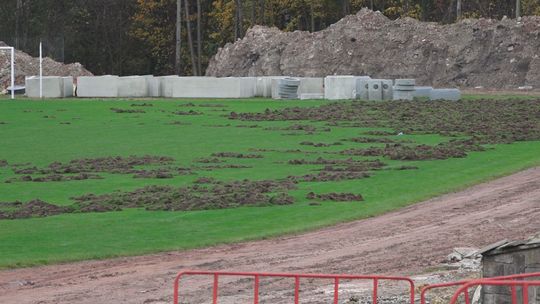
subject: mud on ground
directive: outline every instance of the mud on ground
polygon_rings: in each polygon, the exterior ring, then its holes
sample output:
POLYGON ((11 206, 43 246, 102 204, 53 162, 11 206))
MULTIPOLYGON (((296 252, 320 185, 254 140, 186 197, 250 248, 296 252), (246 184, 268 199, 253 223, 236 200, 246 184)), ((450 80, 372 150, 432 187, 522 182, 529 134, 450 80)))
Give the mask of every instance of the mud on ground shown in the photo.
MULTIPOLYGON (((431 274, 455 247, 474 247, 479 248, 502 239, 520 239, 538 232, 540 185, 540 169, 534 168, 462 191, 437 198, 377 217, 339 225, 299 235, 286 236, 275 239, 226 245, 194 250, 169 252, 143 256, 91 261, 13 270, 0 271, 0 303, 13 304, 33 304, 38 302, 48 304, 142 303, 163 304, 172 303, 172 285, 176 274, 182 269, 197 269, 231 271, 326 273, 413 275, 420 284, 459 280, 461 276, 442 273, 431 274)), ((222 279, 220 283, 220 303, 233 304, 252 299, 252 280, 222 279)), ((260 290, 265 303, 290 304, 293 281, 266 281, 260 290)), ((211 299, 211 280, 185 280, 182 290, 182 303, 208 303, 211 299)), ((314 304, 331 302, 332 282, 317 282, 310 284, 306 280, 301 296, 314 304), (325 302, 320 299, 325 296, 331 297, 325 302)), ((367 300, 371 292, 370 285, 343 286, 343 301, 354 297, 367 300)), ((381 287, 381 296, 390 298, 403 295, 404 288, 400 288, 395 294, 381 287)))

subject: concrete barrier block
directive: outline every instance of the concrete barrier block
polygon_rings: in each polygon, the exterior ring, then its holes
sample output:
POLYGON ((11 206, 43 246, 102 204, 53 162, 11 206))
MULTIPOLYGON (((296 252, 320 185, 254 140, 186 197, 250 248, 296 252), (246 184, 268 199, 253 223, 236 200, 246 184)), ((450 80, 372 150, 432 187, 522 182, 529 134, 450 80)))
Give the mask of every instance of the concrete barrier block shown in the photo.
POLYGON ((135 98, 148 97, 148 87, 147 78, 143 76, 127 76, 123 77, 120 77, 118 83, 118 97, 133 97, 135 98))
POLYGON ((160 97, 161 95, 160 79, 157 77, 152 76, 154 75, 146 75, 142 77, 146 78, 148 97, 160 97))
POLYGON ((179 77, 173 81, 173 86, 172 97, 177 98, 249 98, 255 96, 257 81, 255 77, 228 77, 224 78, 206 77, 179 77))
POLYGON ((406 86, 415 86, 416 82, 415 79, 396 79, 395 82, 395 86, 401 86, 399 85, 406 86))
POLYGON ((74 80, 72 76, 67 76, 69 77, 62 77, 63 83, 63 97, 73 97, 74 95, 74 80))
POLYGON ((385 100, 393 100, 393 82, 392 80, 384 79, 380 82, 382 82, 382 99, 385 100))
POLYGON ((352 99, 356 98, 356 76, 327 76, 324 80, 324 85, 325 99, 334 100, 348 99, 352 99))
POLYGON ((372 101, 382 101, 382 80, 378 79, 367 80, 368 86, 368 99, 372 101))
POLYGON ((255 77, 231 77, 237 81, 239 81, 239 85, 240 93, 239 97, 232 97, 235 98, 254 98, 257 90, 257 78, 255 77))
POLYGON ((300 95, 300 99, 303 100, 311 100, 320 99, 324 99, 324 94, 318 93, 303 93, 301 94, 300 95))
POLYGON ((433 89, 430 96, 430 100, 442 100, 457 101, 461 99, 461 91, 458 89, 433 89))
POLYGON ((255 97, 260 97, 271 98, 272 96, 272 79, 274 78, 278 78, 278 76, 263 76, 261 77, 257 77, 256 90, 255 97))
POLYGON ((356 94, 355 98, 357 99, 364 100, 368 100, 369 98, 369 92, 368 87, 369 89, 368 81, 372 78, 368 76, 359 76, 357 77, 356 78, 356 86, 355 91, 356 89, 356 94))
POLYGON ((119 76, 107 75, 105 76, 84 76, 78 77, 77 82, 77 97, 94 97, 101 98, 114 97, 118 97, 119 76))
POLYGON ((298 94, 305 94, 303 93, 312 94, 324 94, 324 78, 308 77, 303 77, 301 78, 300 79, 300 84, 298 90, 298 94))
POLYGON ((279 88, 280 79, 287 78, 284 76, 279 76, 275 77, 272 77, 271 82, 271 98, 274 99, 280 99, 279 88))
POLYGON ((420 98, 431 98, 431 92, 433 89, 433 87, 427 86, 416 86, 415 88, 415 92, 414 96, 420 98))
MULTIPOLYGON (((43 76, 42 79, 42 98, 62 98, 64 95, 64 81, 62 77, 52 76, 43 76)), ((31 98, 40 98, 40 76, 32 76, 30 77, 26 77, 25 81, 26 91, 26 95, 31 98)))
POLYGON ((172 75, 170 76, 165 76, 155 77, 158 79, 159 83, 159 88, 160 96, 163 97, 168 98, 172 98, 173 96, 173 89, 175 84, 180 77, 178 76, 172 75))
POLYGON ((396 90, 394 87, 393 96, 393 100, 407 100, 412 101, 414 98, 414 91, 404 91, 396 90))

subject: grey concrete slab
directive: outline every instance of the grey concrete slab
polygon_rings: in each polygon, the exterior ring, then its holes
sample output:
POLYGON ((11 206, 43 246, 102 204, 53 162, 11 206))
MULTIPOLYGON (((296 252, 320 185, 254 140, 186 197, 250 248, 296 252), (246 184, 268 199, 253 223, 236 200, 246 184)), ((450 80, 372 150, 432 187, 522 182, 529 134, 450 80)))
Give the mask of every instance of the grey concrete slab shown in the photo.
POLYGON ((394 88, 393 93, 393 100, 413 100, 414 98, 414 90, 412 91, 406 91, 396 90, 395 86, 394 88))
POLYGON ((357 77, 356 78, 356 99, 364 100, 368 100, 369 98, 369 90, 368 81, 372 78, 368 76, 359 76, 357 77))
POLYGON ((458 89, 433 89, 430 96, 430 100, 442 100, 457 101, 461 99, 461 91, 458 89))
POLYGON ((209 77, 180 77, 174 81, 172 97, 177 98, 247 98, 254 97, 256 92, 256 87, 257 81, 256 77, 227 77, 223 78, 209 77))
POLYGON ((413 85, 396 85, 392 88, 394 88, 394 90, 403 91, 415 91, 415 86, 413 85))
POLYGON ((118 97, 118 92, 119 76, 107 75, 105 76, 82 76, 77 78, 77 97, 86 97, 90 98, 94 97, 99 98, 118 97))
POLYGON ((415 92, 414 96, 420 98, 429 98, 431 97, 431 93, 433 89, 433 87, 427 86, 416 86, 415 88, 415 92))
POLYGON ((146 80, 147 84, 148 97, 161 97, 161 89, 160 80, 159 78, 152 75, 145 75, 143 76, 146 80))
POLYGON ((120 77, 118 83, 118 97, 128 97, 137 98, 148 97, 148 87, 147 78, 144 76, 127 76, 123 77, 120 77))
POLYGON ((66 77, 62 77, 63 81, 63 97, 73 97, 74 95, 74 80, 72 76, 68 76, 66 77))
POLYGON ((393 82, 392 80, 384 79, 381 81, 382 85, 382 99, 385 100, 393 100, 393 82))
POLYGON ((301 100, 309 100, 320 99, 324 99, 324 94, 318 93, 301 93, 299 97, 300 97, 301 100))
POLYGON ((368 99, 372 101, 382 101, 382 80, 380 79, 371 79, 373 80, 368 80, 368 99))
MULTIPOLYGON (((42 98, 62 98, 64 95, 64 81, 62 77, 52 76, 44 76, 42 79, 42 87, 43 85, 42 94, 42 98)), ((25 78, 26 95, 31 98, 40 98, 40 76, 31 76, 25 78)))
POLYGON ((308 94, 324 94, 324 78, 310 77, 301 77, 300 80, 300 84, 298 89, 298 93, 301 94, 307 93, 308 94))
POLYGON ((410 86, 415 86, 416 84, 416 83, 415 79, 395 79, 395 86, 401 86, 399 85, 410 86))
POLYGON ((173 88, 175 84, 175 82, 181 77, 174 75, 168 75, 170 76, 165 76, 155 77, 158 79, 159 83, 159 87, 160 97, 171 98, 173 97, 173 88))
POLYGON ((329 76, 325 77, 324 81, 325 99, 334 100, 356 99, 356 76, 342 75, 344 76, 329 76))

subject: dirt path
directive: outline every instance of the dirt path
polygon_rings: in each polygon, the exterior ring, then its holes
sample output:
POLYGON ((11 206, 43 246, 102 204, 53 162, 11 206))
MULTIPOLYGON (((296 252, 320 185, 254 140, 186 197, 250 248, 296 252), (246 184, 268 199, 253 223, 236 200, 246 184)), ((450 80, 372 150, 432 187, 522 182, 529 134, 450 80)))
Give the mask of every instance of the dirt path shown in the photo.
MULTIPOLYGON (((319 273, 357 273, 416 274, 436 265, 455 247, 467 246, 478 247, 503 239, 522 238, 540 231, 540 168, 534 168, 462 191, 444 196, 378 217, 344 224, 296 236, 180 252, 174 252, 144 256, 6 271, 0 272, 0 303, 6 304, 45 303, 171 303, 172 293, 172 281, 179 270, 184 268, 212 270, 308 272, 319 273)), ((237 285, 231 284, 222 294, 234 293, 237 285)), ((200 283, 195 282, 188 288, 192 288, 200 283)))

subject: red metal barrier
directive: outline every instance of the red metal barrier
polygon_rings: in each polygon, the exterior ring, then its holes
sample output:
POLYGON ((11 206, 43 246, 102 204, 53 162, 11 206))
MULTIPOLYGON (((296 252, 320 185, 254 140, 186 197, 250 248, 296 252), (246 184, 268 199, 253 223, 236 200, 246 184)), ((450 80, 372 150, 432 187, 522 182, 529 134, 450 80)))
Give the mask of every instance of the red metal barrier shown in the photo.
POLYGON ((254 277, 254 304, 259 304, 259 292, 260 278, 264 277, 295 278, 294 297, 294 303, 299 304, 300 279, 304 278, 319 279, 334 279, 334 304, 338 304, 339 300, 339 284, 340 280, 371 280, 373 283, 373 304, 377 304, 378 288, 380 281, 401 281, 409 283, 410 287, 410 303, 414 304, 415 300, 415 286, 412 279, 405 277, 382 276, 370 275, 345 275, 323 274, 305 274, 283 273, 265 273, 243 272, 222 272, 200 271, 182 271, 177 276, 174 282, 174 294, 173 298, 174 304, 179 304, 179 293, 180 281, 182 277, 190 275, 196 275, 213 276, 214 279, 212 296, 214 304, 218 304, 218 293, 219 277, 225 276, 250 277, 254 277))
MULTIPOLYGON (((420 304, 426 304, 426 293, 430 290, 438 288, 445 288, 455 286, 462 286, 474 281, 474 282, 483 281, 490 281, 511 280, 515 280, 529 278, 536 277, 540 278, 540 272, 535 273, 529 273, 512 275, 495 277, 488 278, 475 280, 467 280, 454 282, 435 284, 429 285, 425 287, 421 290, 420 300, 421 300, 420 304)), ((468 292, 466 296, 464 294, 466 302, 468 297, 468 292)), ((515 291, 513 288, 513 292, 515 291)))
POLYGON ((540 286, 540 281, 527 281, 505 280, 492 280, 484 279, 482 280, 472 281, 465 284, 457 290, 451 299, 450 304, 455 304, 459 298, 462 293, 465 298, 465 303, 470 304, 470 299, 468 295, 469 288, 476 286, 507 286, 511 288, 512 296, 512 304, 518 304, 516 287, 522 287, 522 293, 523 295, 522 304, 529 304, 528 297, 529 286, 540 286))

